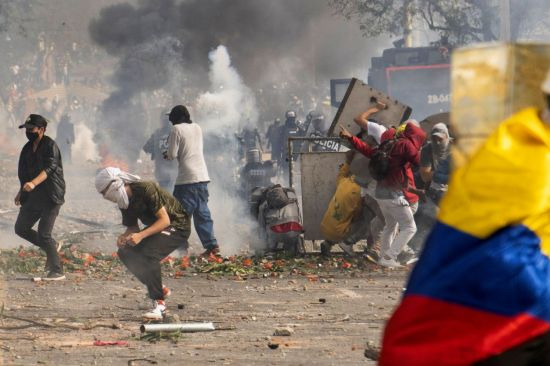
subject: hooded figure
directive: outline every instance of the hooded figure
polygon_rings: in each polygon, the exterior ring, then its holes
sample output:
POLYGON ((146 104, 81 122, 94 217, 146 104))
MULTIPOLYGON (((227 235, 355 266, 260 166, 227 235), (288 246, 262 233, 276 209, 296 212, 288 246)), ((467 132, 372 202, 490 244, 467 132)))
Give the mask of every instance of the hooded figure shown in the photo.
POLYGON ((377 190, 377 198, 392 198, 396 195, 383 191, 394 191, 398 192, 407 187, 410 182, 404 172, 412 165, 418 166, 420 162, 420 150, 426 138, 425 132, 413 121, 406 123, 404 127, 397 128, 397 140, 391 151, 390 158, 390 168, 386 178, 377 185, 382 189, 377 190), (399 132, 402 128, 402 133, 399 132))
POLYGON ((422 149, 421 156, 421 163, 420 174, 423 181, 429 185, 428 195, 437 205, 442 196, 447 190, 450 171, 450 144, 451 140, 447 126, 443 123, 438 123, 433 126, 430 136, 430 142, 422 149))
POLYGON ((117 204, 120 209, 127 209, 129 204, 129 198, 124 186, 126 184, 140 181, 142 179, 138 176, 122 171, 118 168, 112 167, 102 169, 96 176, 95 183, 97 191, 103 195, 105 199, 117 204))

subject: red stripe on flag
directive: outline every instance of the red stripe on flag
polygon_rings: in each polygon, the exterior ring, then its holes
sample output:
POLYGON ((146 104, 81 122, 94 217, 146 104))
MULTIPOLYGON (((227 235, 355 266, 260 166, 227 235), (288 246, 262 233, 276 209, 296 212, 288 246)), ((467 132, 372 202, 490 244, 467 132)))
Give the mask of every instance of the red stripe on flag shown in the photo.
POLYGON ((418 295, 407 295, 386 326, 381 356, 379 365, 385 366, 404 365, 413 366, 428 365, 453 366, 470 364, 501 353, 545 332, 550 329, 549 323, 525 313, 514 316, 504 316, 418 295))

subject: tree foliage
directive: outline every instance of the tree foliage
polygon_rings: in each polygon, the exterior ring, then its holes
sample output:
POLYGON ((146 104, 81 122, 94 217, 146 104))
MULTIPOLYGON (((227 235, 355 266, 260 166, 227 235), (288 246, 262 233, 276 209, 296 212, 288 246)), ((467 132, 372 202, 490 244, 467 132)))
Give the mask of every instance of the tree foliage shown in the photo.
POLYGON ((364 35, 370 37, 384 34, 397 35, 406 35, 408 18, 413 16, 416 21, 420 20, 431 30, 438 32, 442 37, 446 37, 451 43, 462 44, 478 41, 490 41, 496 39, 498 35, 495 15, 498 10, 496 2, 484 0, 329 0, 330 6, 339 14, 350 20, 357 20, 364 35))
MULTIPOLYGON (((494 0, 329 0, 330 5, 336 13, 345 17, 349 20, 356 20, 365 36, 370 37, 388 34, 395 36, 406 35, 408 17, 412 16, 417 21, 424 23, 428 29, 437 32, 451 43, 459 45, 475 42, 497 40, 499 36, 500 14, 500 1, 494 0)), ((548 8, 545 0, 510 0, 511 16, 510 26, 512 39, 516 39, 534 27, 546 21, 548 13, 548 8)))

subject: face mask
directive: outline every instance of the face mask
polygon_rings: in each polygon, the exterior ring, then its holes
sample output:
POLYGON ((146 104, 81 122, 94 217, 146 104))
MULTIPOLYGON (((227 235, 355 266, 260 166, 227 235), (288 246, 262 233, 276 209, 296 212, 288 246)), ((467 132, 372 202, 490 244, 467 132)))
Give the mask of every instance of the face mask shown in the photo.
POLYGON ((117 182, 113 182, 106 192, 103 194, 104 198, 112 202, 117 204, 120 209, 127 209, 129 205, 129 198, 126 191, 124 184, 121 180, 117 182))
POLYGON ((39 133, 35 132, 26 131, 26 136, 30 142, 34 142, 39 136, 39 133))

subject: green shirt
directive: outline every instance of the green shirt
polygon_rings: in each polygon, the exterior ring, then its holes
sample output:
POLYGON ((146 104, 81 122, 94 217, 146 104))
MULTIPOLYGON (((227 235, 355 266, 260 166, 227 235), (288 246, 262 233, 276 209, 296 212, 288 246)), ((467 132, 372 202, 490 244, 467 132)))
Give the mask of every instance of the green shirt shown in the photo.
POLYGON ((122 217, 122 224, 127 227, 138 226, 138 218, 145 226, 150 226, 157 220, 156 213, 164 206, 171 221, 171 226, 180 231, 184 232, 187 237, 190 235, 190 218, 177 199, 167 192, 159 187, 158 183, 147 181, 130 183, 132 194, 129 200, 129 205, 127 209, 121 209, 122 217))

